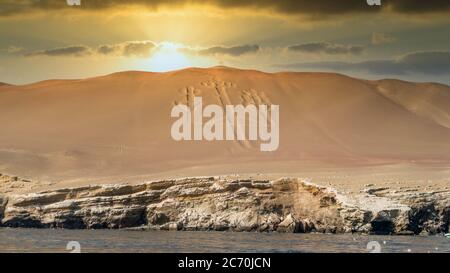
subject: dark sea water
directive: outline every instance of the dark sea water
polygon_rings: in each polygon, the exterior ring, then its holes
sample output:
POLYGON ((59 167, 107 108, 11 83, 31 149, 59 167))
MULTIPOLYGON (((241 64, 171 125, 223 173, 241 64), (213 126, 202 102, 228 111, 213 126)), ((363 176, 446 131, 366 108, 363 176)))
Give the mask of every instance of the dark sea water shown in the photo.
POLYGON ((415 252, 445 252, 450 253, 450 239, 442 236, 383 236, 316 234, 247 233, 221 232, 188 232, 110 230, 60 230, 38 229, 0 229, 0 252, 70 252, 67 248, 68 243, 78 245, 79 242, 80 252, 369 252, 368 245, 370 249, 378 249, 382 252, 398 252, 402 253, 415 252))

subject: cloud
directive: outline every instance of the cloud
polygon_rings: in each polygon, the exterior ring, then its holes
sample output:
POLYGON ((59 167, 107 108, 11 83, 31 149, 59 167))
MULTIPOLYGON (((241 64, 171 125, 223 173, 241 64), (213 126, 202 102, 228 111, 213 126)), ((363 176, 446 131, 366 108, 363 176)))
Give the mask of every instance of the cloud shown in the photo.
POLYGON ((129 42, 124 45, 123 50, 123 55, 129 57, 133 56, 142 57, 146 57, 150 56, 152 50, 155 46, 156 45, 152 42, 148 41, 145 41, 141 42, 129 42))
POLYGON ((212 47, 205 49, 197 50, 196 53, 202 55, 222 55, 239 56, 245 54, 258 52, 260 49, 259 45, 239 45, 241 46, 226 47, 222 46, 218 46, 212 47))
POLYGON ((99 46, 96 51, 102 55, 112 55, 130 57, 147 57, 151 55, 153 49, 156 48, 156 44, 151 41, 128 41, 130 42, 118 43, 120 44, 103 45, 99 46))
POLYGON ((104 55, 119 55, 120 53, 121 47, 117 45, 102 45, 97 48, 97 53, 104 55))
POLYGON ((26 50, 22 47, 14 46, 10 46, 6 48, 0 48, 0 52, 4 52, 10 54, 23 54, 25 51, 26 50))
POLYGON ((435 12, 443 11, 450 12, 450 2, 446 0, 429 0, 425 1, 421 0, 384 0, 382 5, 385 5, 386 9, 392 9, 393 11, 397 11, 407 13, 414 13, 435 12))
MULTIPOLYGON (((49 49, 24 53, 23 55, 28 57, 37 56, 67 56, 80 57, 88 55, 134 57, 149 57, 160 46, 152 41, 129 41, 121 43, 101 45, 97 47, 91 47, 79 45, 75 46, 71 46, 49 49)), ((230 47, 218 46, 202 49, 195 49, 187 47, 181 47, 179 50, 189 54, 208 55, 220 55, 239 56, 244 54, 255 53, 261 49, 258 45, 240 45, 230 47)))
POLYGON ((244 1, 224 0, 212 0, 208 1, 202 0, 130 0, 126 1, 120 0, 96 0, 82 1, 81 6, 69 7, 64 0, 42 0, 38 1, 34 0, 8 1, 0 0, 0 16, 15 14, 39 10, 75 9, 78 10, 100 10, 110 8, 115 8, 119 9, 126 5, 139 5, 154 10, 166 6, 172 7, 177 6, 182 6, 190 4, 200 4, 212 6, 223 9, 226 8, 239 8, 265 10, 271 12, 275 11, 279 13, 292 14, 301 14, 330 15, 357 12, 371 13, 376 12, 417 13, 432 12, 450 12, 450 1, 446 0, 383 0, 381 6, 368 6, 365 0, 347 0, 343 1, 333 0, 279 0, 275 1, 269 0, 248 0, 244 1))
POLYGON ((377 45, 394 42, 396 39, 396 38, 389 34, 377 32, 373 32, 375 33, 372 33, 372 38, 371 40, 372 44, 377 45))
POLYGON ((326 54, 334 55, 343 54, 352 54, 357 55, 361 53, 365 49, 363 46, 355 45, 347 45, 333 44, 325 42, 311 42, 313 43, 308 43, 290 46, 289 45, 288 50, 293 51, 305 53, 326 54))
POLYGON ((450 74, 450 51, 428 51, 426 52, 416 52, 404 55, 397 59, 396 63, 405 67, 405 70, 411 69, 416 72, 419 72, 429 74, 450 74))
POLYGON ((385 60, 374 60, 359 62, 320 62, 298 63, 279 65, 276 66, 285 69, 305 70, 318 69, 332 71, 364 71, 376 75, 407 75, 417 73, 431 75, 443 75, 450 74, 450 51, 423 51, 421 52, 415 52, 406 54, 395 59, 385 60))
POLYGON ((50 57, 68 56, 79 57, 96 54, 101 55, 115 56, 134 57, 147 57, 151 55, 152 51, 156 46, 154 42, 148 41, 129 41, 129 42, 107 45, 101 45, 96 48, 93 48, 81 45, 77 46, 70 46, 57 48, 25 53, 24 55, 29 57, 34 56, 52 56, 50 57))
POLYGON ((89 47, 83 46, 70 46, 66 47, 63 47, 33 52, 29 53, 25 53, 25 56, 81 56, 88 55, 91 53, 91 49, 89 47))

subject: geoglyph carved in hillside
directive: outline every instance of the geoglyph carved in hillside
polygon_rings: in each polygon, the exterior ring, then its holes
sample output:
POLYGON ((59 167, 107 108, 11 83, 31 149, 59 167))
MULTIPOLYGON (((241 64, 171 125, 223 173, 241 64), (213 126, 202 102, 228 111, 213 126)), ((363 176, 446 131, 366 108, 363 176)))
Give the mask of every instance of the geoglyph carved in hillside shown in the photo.
POLYGON ((171 130, 171 135, 173 139, 177 141, 184 140, 205 140, 209 141, 220 140, 238 141, 243 143, 244 147, 251 147, 250 141, 260 141, 260 151, 276 151, 279 145, 279 106, 270 103, 264 93, 260 93, 254 89, 242 90, 240 95, 241 101, 239 105, 233 105, 227 89, 233 87, 237 87, 235 83, 225 81, 212 80, 200 83, 207 88, 213 88, 218 104, 211 104, 204 107, 201 95, 202 91, 192 86, 184 87, 181 91, 183 104, 175 102, 171 112, 171 117, 179 118, 173 124, 171 130), (205 123, 204 124, 204 119, 208 119, 205 123))

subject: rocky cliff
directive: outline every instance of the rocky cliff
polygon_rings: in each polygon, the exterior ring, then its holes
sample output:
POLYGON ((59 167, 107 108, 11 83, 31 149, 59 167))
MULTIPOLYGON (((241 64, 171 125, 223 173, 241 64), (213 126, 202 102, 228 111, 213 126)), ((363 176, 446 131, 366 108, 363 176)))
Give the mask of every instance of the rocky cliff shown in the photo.
POLYGON ((248 179, 244 180, 215 177, 155 181, 132 185, 119 184, 111 185, 95 185, 83 187, 61 189, 29 194, 5 194, 0 197, 0 214, 1 226, 8 227, 64 228, 79 229, 114 228, 131 228, 177 230, 257 231, 300 232, 328 232, 332 233, 355 232, 385 234, 431 234, 448 232, 450 216, 450 191, 421 193, 395 192, 372 188, 356 196, 346 196, 332 189, 319 186, 302 179, 285 178, 272 181, 248 179))

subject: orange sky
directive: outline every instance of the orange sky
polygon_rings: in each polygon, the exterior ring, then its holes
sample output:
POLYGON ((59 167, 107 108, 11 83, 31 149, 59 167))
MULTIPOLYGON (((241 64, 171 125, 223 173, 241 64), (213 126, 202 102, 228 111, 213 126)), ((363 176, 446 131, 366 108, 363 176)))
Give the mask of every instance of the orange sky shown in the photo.
POLYGON ((65 1, 50 0, 37 2, 32 0, 16 1, 0 0, 0 81, 19 84, 52 78, 80 78, 126 70, 165 71, 192 66, 204 67, 222 65, 271 71, 291 70, 300 71, 333 71, 366 78, 401 78, 406 80, 449 82, 450 60, 449 12, 450 4, 446 1, 384 1, 381 8, 368 6, 365 1, 351 0, 345 2, 328 0, 320 1, 245 1, 241 3, 220 0, 206 1, 160 1, 132 0, 126 6, 119 1, 83 0, 80 7, 67 6, 65 1))

